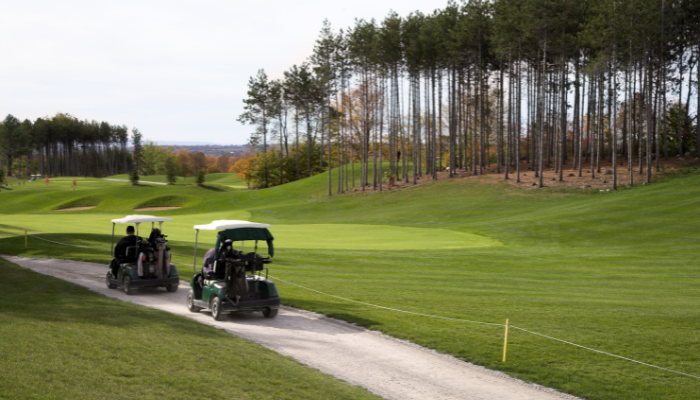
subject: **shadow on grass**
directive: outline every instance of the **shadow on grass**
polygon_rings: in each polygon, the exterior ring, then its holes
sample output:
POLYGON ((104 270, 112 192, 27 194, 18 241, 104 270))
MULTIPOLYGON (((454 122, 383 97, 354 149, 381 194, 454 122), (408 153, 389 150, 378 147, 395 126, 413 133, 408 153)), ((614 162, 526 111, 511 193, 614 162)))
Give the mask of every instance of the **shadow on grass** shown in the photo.
POLYGON ((207 330, 195 330, 184 318, 180 319, 145 308, 117 301, 95 293, 84 287, 26 269, 0 258, 0 280, 3 284, 3 289, 0 293, 0 313, 16 320, 35 320, 44 323, 66 323, 70 326, 93 325, 132 327, 148 326, 158 322, 170 325, 170 329, 178 329, 184 332, 193 333, 197 331, 197 335, 217 335, 207 330))
MULTIPOLYGON (((30 233, 26 248, 24 234, 13 236, 0 239, 0 253, 10 255, 26 257, 55 258, 90 262, 107 263, 111 261, 110 251, 111 235, 83 234, 74 234, 30 233)), ((122 235, 115 235, 115 245, 122 235)))
POLYGON ((16 226, 4 224, 0 224, 0 229, 10 229, 20 231, 24 231, 24 228, 16 226))
POLYGON ((218 192, 223 192, 227 190, 217 186, 205 185, 201 185, 198 187, 208 190, 218 192))

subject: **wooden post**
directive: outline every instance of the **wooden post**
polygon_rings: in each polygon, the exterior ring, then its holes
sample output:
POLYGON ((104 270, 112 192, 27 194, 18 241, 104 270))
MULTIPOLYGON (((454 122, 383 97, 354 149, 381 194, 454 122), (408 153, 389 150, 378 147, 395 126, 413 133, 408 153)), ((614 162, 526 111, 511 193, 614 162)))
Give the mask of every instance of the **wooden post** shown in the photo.
POLYGON ((506 352, 507 348, 508 334, 509 320, 507 319, 506 318, 505 329, 504 345, 503 352, 503 362, 506 362, 506 352))

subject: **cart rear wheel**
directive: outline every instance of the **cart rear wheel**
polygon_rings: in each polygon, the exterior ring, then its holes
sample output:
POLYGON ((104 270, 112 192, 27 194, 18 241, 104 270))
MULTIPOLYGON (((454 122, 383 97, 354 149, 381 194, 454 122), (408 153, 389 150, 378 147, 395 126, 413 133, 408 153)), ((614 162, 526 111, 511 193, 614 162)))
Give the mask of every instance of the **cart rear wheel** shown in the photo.
POLYGON ((268 307, 263 310, 263 316, 266 318, 274 318, 278 313, 278 309, 272 309, 268 307))
POLYGON ((178 289, 179 285, 177 284, 166 284, 165 287, 168 292, 176 292, 178 289))
POLYGON ((134 291, 131 287, 131 280, 130 276, 126 275, 123 279, 123 288, 124 292, 128 295, 132 295, 134 292, 134 291))
POLYGON ((224 319, 224 315, 221 311, 221 301, 218 297, 214 297, 210 302, 210 305, 212 316, 215 320, 220 321, 224 319))
POLYGON ((106 284, 109 289, 114 289, 118 286, 116 285, 111 283, 111 272, 107 272, 106 277, 106 284))
POLYGON ((198 313, 201 309, 200 307, 194 305, 194 295, 191 291, 188 295, 187 302, 187 306, 189 311, 194 313, 198 313))

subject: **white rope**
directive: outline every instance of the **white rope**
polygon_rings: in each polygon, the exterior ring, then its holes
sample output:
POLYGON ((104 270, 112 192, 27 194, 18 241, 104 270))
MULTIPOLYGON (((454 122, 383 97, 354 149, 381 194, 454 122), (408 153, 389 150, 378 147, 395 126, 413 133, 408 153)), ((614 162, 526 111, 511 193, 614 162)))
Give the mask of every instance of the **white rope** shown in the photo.
POLYGON ((39 239, 44 241, 62 245, 74 247, 85 248, 89 248, 94 249, 92 248, 107 249, 102 247, 88 246, 84 246, 69 244, 54 241, 39 237, 35 235, 28 235, 28 237, 31 237, 39 239))
MULTIPOLYGON (((314 292, 335 298, 378 308, 404 313, 421 316, 446 320, 480 324, 505 327, 505 324, 501 324, 484 322, 444 317, 420 313, 413 312, 386 307, 333 295, 316 290, 269 275, 273 278, 288 284, 292 285, 314 292)), ((700 379, 700 376, 697 376, 647 363, 622 356, 591 348, 567 341, 521 328, 510 324, 509 327, 538 336, 574 346, 602 354, 636 363, 665 371, 682 375, 693 378, 700 379)))
POLYGON ((669 369, 651 364, 629 358, 611 353, 591 348, 546 335, 524 329, 516 326, 510 325, 511 328, 516 329, 535 335, 553 340, 588 350, 613 357, 619 358, 625 360, 658 369, 694 378, 700 379, 700 376, 697 376, 674 370, 669 369))
POLYGON ((498 326, 505 327, 505 324, 492 323, 468 320, 445 317, 419 313, 386 307, 364 302, 341 297, 333 295, 319 291, 290 282, 284 280, 280 278, 268 275, 273 278, 291 285, 297 286, 304 289, 328 296, 347 301, 361 304, 373 307, 409 314, 433 318, 452 321, 473 323, 480 324, 498 326))

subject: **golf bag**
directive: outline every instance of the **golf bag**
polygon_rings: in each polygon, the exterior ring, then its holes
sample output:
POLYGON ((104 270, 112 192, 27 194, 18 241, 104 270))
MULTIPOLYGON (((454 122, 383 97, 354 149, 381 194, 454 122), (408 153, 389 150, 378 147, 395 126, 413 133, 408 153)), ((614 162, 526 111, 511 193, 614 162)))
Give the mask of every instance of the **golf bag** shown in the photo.
POLYGON ((155 254, 155 262, 156 276, 161 277, 169 276, 170 272, 170 254, 168 250, 167 243, 163 236, 159 236, 153 241, 153 246, 155 254))
POLYGON ((225 278, 227 297, 237 302, 237 301, 248 293, 248 286, 245 273, 246 271, 245 265, 239 258, 238 252, 233 249, 231 240, 226 240, 221 244, 220 251, 220 258, 217 264, 224 263, 225 273, 225 278))
POLYGON ((163 278, 169 276, 170 260, 170 255, 165 238, 158 229, 154 229, 151 234, 147 242, 143 241, 139 241, 138 275, 142 277, 163 278))
POLYGON ((245 271, 245 267, 242 262, 235 260, 225 260, 225 278, 227 297, 233 300, 237 301, 248 293, 248 286, 245 271))

